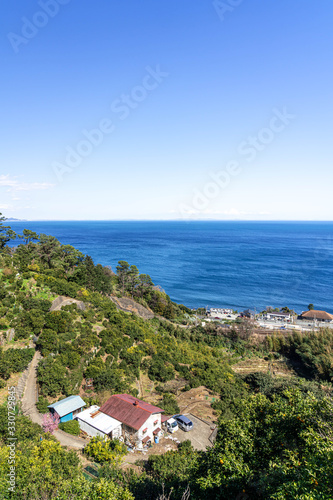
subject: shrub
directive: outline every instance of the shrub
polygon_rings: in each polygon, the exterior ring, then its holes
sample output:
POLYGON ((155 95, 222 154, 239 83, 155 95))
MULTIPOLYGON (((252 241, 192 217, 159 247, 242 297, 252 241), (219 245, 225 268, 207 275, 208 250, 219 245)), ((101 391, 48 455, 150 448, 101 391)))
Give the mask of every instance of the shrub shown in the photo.
POLYGON ((121 462, 121 458, 127 453, 127 448, 125 444, 116 439, 114 440, 105 439, 100 437, 93 437, 88 444, 84 447, 84 453, 89 457, 93 458, 97 462, 101 463, 108 462, 114 464, 118 464, 121 462))
POLYGON ((36 404, 36 406, 39 412, 45 414, 43 413, 48 413, 48 407, 49 403, 47 399, 42 396, 40 396, 38 401, 36 404))
POLYGON ((163 400, 162 404, 163 408, 164 409, 166 414, 176 414, 180 412, 180 408, 179 407, 175 396, 169 393, 165 393, 163 396, 163 400))
POLYGON ((79 435, 80 431, 80 427, 78 421, 76 420, 72 420, 65 422, 61 422, 59 425, 59 429, 63 430, 63 431, 73 435, 79 435))

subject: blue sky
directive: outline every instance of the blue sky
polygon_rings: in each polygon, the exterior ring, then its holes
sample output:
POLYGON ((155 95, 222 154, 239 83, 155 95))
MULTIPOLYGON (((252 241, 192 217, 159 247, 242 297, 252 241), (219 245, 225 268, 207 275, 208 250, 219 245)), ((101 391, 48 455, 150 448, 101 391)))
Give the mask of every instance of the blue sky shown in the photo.
POLYGON ((332 120, 333 110, 332 27, 333 3, 322 0, 265 1, 257 0, 196 1, 152 0, 115 2, 78 0, 16 0, 14 4, 0 6, 2 77, 0 83, 2 100, 1 111, 2 166, 0 176, 0 209, 6 216, 30 219, 187 219, 332 220, 332 120))

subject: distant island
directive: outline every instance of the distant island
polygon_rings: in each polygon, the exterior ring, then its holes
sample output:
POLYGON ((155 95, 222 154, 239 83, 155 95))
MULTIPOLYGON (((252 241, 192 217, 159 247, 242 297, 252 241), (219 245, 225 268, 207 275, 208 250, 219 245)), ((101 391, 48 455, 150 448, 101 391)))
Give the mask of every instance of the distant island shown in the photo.
POLYGON ((24 222, 28 220, 24 219, 21 219, 10 217, 5 219, 8 221, 13 222, 17 221, 20 222, 24 222))

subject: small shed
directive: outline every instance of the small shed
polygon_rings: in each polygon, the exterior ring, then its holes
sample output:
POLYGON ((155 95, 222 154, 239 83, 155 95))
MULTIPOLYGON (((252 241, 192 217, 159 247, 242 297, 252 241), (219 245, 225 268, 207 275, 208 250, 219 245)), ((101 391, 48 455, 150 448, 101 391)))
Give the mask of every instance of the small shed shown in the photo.
POLYGON ((94 437, 99 436, 103 437, 107 436, 112 439, 119 438, 122 433, 122 426, 121 422, 99 411, 100 407, 95 405, 77 414, 75 418, 76 418, 79 424, 81 430, 85 432, 90 436, 94 437))
POLYGON ((86 404, 80 396, 73 395, 50 405, 48 407, 51 413, 53 414, 57 413, 60 419, 60 422, 65 422, 71 420, 80 412, 81 412, 86 404))

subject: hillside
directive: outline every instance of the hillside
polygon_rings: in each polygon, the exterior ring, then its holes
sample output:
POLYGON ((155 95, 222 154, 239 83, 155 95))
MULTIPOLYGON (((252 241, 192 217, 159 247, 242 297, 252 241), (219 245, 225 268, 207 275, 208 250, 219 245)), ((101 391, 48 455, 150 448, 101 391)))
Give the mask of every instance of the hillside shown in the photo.
POLYGON ((246 498, 255 499, 314 498, 329 499, 333 497, 332 358, 333 337, 330 331, 323 330, 318 334, 292 335, 287 338, 272 336, 261 342, 243 333, 247 328, 223 330, 215 325, 191 326, 191 310, 175 303, 146 275, 140 275, 135 265, 120 260, 115 273, 109 268, 94 264, 91 258, 68 245, 62 245, 54 237, 23 231, 23 243, 13 249, 6 246, 12 235, 9 228, 0 223, 3 244, 0 253, 0 396, 5 403, 9 387, 16 384, 18 374, 26 368, 37 350, 41 356, 37 371, 39 394, 38 410, 44 412, 49 404, 71 394, 79 394, 90 404, 102 404, 112 394, 125 392, 161 405, 169 415, 190 407, 197 416, 218 423, 216 442, 208 451, 195 450, 187 440, 176 450, 150 457, 146 464, 138 463, 127 473, 114 458, 101 459, 97 478, 88 480, 82 473, 79 455, 60 446, 54 438, 24 416, 18 403, 15 410, 17 446, 16 451, 17 480, 15 493, 9 492, 6 478, 10 438, 6 405, 1 406, 0 498, 44 499, 123 499, 158 498, 164 488, 171 499, 181 499, 187 490, 191 499, 246 498))

